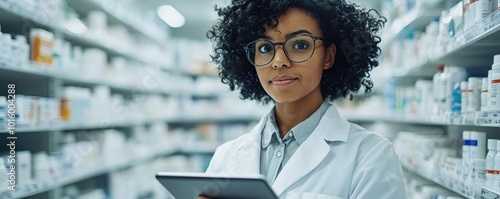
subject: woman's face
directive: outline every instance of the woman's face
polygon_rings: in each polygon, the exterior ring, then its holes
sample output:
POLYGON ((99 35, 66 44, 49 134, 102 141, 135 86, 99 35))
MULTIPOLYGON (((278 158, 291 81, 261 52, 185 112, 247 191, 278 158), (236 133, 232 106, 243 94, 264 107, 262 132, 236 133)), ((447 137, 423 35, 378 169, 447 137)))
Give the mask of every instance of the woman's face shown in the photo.
MULTIPOLYGON (((320 83, 323 71, 331 67, 334 61, 335 53, 335 44, 325 50, 323 40, 317 40, 314 52, 311 58, 304 62, 296 63, 289 60, 285 54, 282 45, 277 45, 275 49, 276 53, 273 60, 269 64, 255 67, 261 84, 266 92, 278 103, 308 102, 310 100, 322 99, 320 88, 320 83)), ((315 19, 310 16, 301 10, 296 8, 291 8, 278 18, 278 24, 276 28, 265 27, 265 32, 261 37, 268 39, 274 43, 279 42, 283 42, 287 39, 294 36, 307 34, 322 37, 323 35, 315 19)))

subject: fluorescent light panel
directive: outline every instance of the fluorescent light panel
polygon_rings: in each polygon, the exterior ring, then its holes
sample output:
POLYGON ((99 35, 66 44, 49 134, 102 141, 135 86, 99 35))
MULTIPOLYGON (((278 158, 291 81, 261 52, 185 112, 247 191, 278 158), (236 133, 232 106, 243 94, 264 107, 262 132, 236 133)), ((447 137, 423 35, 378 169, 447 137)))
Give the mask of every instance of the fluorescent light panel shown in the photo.
POLYGON ((158 16, 166 23, 170 26, 175 28, 183 26, 185 22, 185 19, 182 14, 177 11, 173 6, 169 5, 163 5, 159 7, 158 6, 157 12, 158 16))

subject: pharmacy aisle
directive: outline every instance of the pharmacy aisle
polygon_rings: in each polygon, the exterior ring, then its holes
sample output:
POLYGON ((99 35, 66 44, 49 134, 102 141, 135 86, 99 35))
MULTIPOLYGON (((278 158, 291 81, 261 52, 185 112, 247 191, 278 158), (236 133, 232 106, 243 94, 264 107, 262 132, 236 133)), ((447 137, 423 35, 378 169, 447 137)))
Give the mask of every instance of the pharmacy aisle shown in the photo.
POLYGON ((498 93, 500 64, 500 13, 497 1, 480 0, 474 1, 446 0, 414 1, 400 0, 402 1, 384 1, 381 11, 389 18, 381 37, 381 65, 372 72, 376 87, 375 91, 369 96, 357 96, 354 102, 339 103, 345 116, 350 120, 361 124, 391 138, 405 171, 408 194, 409 198, 500 198, 498 171, 500 163, 496 161, 497 143, 500 136, 500 97, 498 93), (373 107, 384 107, 383 110, 373 111, 373 107))
MULTIPOLYGON (((158 171, 189 172, 205 172, 217 146, 249 131, 272 108, 249 100, 241 100, 238 92, 230 92, 227 85, 222 84, 210 56, 213 47, 204 34, 215 21, 213 3, 224 4, 223 0, 195 0, 185 1, 163 0, 0 0, 0 198, 21 198, 38 199, 173 198, 155 178, 158 171), (179 9, 180 15, 165 16, 174 12, 179 9)), ((500 6, 498 0, 351 0, 363 6, 376 9, 388 20, 380 34, 380 64, 370 73, 375 86, 370 94, 352 93, 354 99, 334 101, 344 116, 351 122, 359 124, 390 139, 403 167, 409 199, 500 198, 500 6)))
POLYGON ((256 103, 242 102, 220 82, 211 65, 207 65, 211 48, 208 42, 173 37, 172 29, 155 15, 142 13, 132 1, 28 0, 15 1, 0 0, 0 113, 0 179, 0 198, 165 198, 168 194, 153 176, 159 171, 204 171, 216 146, 247 131, 267 109, 256 103))

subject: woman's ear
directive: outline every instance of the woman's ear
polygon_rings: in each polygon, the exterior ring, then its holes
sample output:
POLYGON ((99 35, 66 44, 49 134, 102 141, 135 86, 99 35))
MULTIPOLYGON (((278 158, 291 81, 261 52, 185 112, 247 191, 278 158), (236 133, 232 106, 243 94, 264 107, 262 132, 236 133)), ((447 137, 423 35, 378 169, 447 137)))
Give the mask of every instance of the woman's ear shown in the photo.
POLYGON ((327 49, 326 47, 326 52, 325 61, 323 69, 326 70, 332 67, 335 62, 336 49, 336 45, 332 43, 327 49))

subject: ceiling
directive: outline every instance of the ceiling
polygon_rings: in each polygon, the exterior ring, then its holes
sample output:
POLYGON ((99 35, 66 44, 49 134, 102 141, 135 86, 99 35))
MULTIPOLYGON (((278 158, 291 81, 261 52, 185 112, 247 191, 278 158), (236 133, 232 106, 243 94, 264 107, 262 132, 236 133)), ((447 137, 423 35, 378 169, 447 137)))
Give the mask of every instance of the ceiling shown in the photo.
MULTIPOLYGON (((156 12, 156 8, 162 5, 171 5, 174 7, 185 17, 186 21, 185 25, 179 28, 172 28, 171 33, 173 37, 180 38, 186 38, 198 40, 206 40, 205 35, 207 31, 217 18, 214 8, 214 4, 221 5, 226 5, 231 0, 134 0, 138 8, 143 9, 147 12, 156 12)), ((380 0, 351 0, 354 2, 365 5, 369 8, 380 8, 380 0)))

